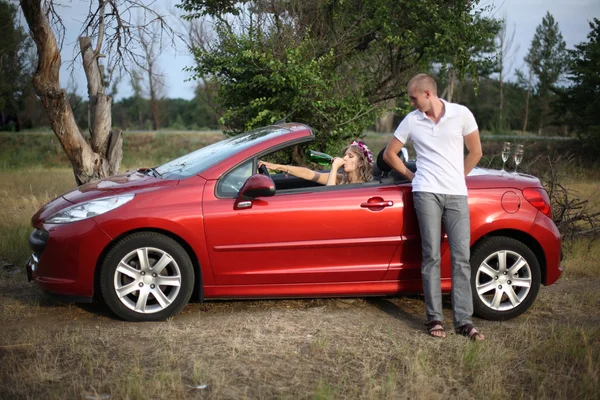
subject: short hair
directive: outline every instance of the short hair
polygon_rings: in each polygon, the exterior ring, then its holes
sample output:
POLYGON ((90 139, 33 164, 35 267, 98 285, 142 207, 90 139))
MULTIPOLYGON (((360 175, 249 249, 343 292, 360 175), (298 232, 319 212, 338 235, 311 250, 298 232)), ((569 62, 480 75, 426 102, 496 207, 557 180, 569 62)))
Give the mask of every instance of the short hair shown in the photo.
POLYGON ((422 91, 429 90, 437 97, 437 85, 435 81, 432 77, 427 74, 422 73, 413 77, 409 82, 406 89, 410 89, 412 87, 422 91))

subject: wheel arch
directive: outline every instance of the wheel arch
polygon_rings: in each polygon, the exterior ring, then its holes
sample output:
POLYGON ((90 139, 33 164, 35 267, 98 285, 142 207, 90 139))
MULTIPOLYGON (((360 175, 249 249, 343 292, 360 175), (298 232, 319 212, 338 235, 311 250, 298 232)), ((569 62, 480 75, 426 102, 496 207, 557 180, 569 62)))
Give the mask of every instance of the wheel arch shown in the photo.
POLYGON ((537 240, 526 232, 512 229, 503 229, 486 233, 486 234, 480 237, 472 244, 471 248, 474 247, 486 238, 490 237, 503 236, 517 240, 529 247, 536 257, 540 266, 541 278, 542 284, 546 285, 546 258, 543 249, 537 240))
POLYGON ((175 240, 184 249, 191 261, 194 269, 194 288, 192 294, 192 298, 197 300, 203 303, 204 298, 204 294, 202 282, 202 272, 200 263, 195 253, 189 244, 182 238, 172 232, 157 228, 139 228, 125 232, 116 237, 105 247, 96 261, 94 273, 94 299, 101 295, 100 286, 101 265, 106 256, 115 245, 123 238, 136 233, 145 232, 152 232, 161 234, 175 240))

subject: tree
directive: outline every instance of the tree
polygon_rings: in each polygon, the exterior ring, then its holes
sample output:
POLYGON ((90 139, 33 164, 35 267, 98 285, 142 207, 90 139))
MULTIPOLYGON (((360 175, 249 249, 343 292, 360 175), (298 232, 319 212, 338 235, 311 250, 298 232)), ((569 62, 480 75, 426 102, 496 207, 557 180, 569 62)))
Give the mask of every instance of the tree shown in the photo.
POLYGON ((569 61, 567 65, 567 77, 571 84, 559 93, 560 100, 557 105, 556 112, 565 116, 566 122, 582 136, 589 139, 595 139, 595 148, 598 148, 600 136, 600 94, 600 45, 600 21, 597 17, 589 22, 591 30, 587 37, 588 41, 576 45, 574 50, 569 50, 569 61))
POLYGON ((559 29, 558 24, 548 11, 541 24, 536 29, 532 42, 525 60, 537 80, 536 91, 540 98, 542 110, 538 133, 541 134, 546 121, 546 116, 548 115, 550 102, 553 92, 554 86, 564 72, 566 61, 566 44, 559 29))
POLYGON ((164 85, 163 78, 158 69, 157 61, 162 49, 162 45, 159 31, 155 28, 150 31, 140 30, 139 34, 144 64, 142 68, 146 74, 152 119, 152 130, 158 130, 160 126, 160 99, 164 85))
POLYGON ((61 19, 54 7, 52 0, 45 1, 43 6, 41 0, 19 0, 37 50, 38 64, 32 80, 34 89, 41 100, 53 130, 58 138, 73 168, 76 181, 78 185, 95 179, 118 173, 122 158, 122 134, 120 130, 111 128, 111 108, 112 98, 105 90, 106 82, 110 80, 114 71, 122 69, 129 71, 128 62, 139 65, 140 61, 136 51, 137 38, 134 36, 138 29, 125 18, 140 10, 144 15, 151 14, 152 18, 144 19, 142 30, 153 24, 160 24, 167 32, 172 32, 161 16, 141 2, 133 0, 125 0, 118 3, 114 0, 100 0, 95 8, 90 2, 90 9, 79 38, 79 48, 88 85, 89 109, 89 140, 80 132, 66 92, 59 84, 59 71, 62 63, 59 48, 54 29, 56 29, 61 40, 64 32, 61 19), (107 70, 100 60, 108 55, 107 70), (91 41, 95 39, 95 49, 91 41))
POLYGON ((499 123, 502 128, 505 124, 504 115, 504 86, 505 78, 510 72, 512 68, 512 60, 514 57, 520 46, 517 45, 513 50, 513 43, 516 29, 513 30, 509 37, 506 16, 500 21, 500 28, 496 36, 497 42, 497 66, 499 77, 499 90, 500 94, 499 105, 499 123))
POLYGON ((456 47, 455 52, 448 57, 441 53, 439 61, 443 64, 440 75, 447 80, 447 84, 441 97, 446 97, 448 102, 452 102, 454 98, 454 94, 460 82, 464 80, 468 76, 474 80, 477 88, 477 82, 480 76, 487 77, 492 73, 496 71, 496 59, 497 46, 495 40, 501 26, 500 20, 485 18, 478 16, 473 19, 474 29, 465 32, 465 35, 473 35, 470 37, 463 37, 463 44, 456 47), (460 65, 465 63, 467 59, 468 65, 460 65), (481 32, 487 33, 481 36, 481 32), (461 57, 460 53, 464 53, 461 57))
POLYGON ((529 120, 530 108, 530 100, 532 96, 533 82, 533 71, 531 66, 527 62, 525 62, 527 69, 526 73, 518 69, 514 72, 517 78, 517 85, 524 90, 525 99, 523 120, 521 132, 524 134, 526 132, 529 120))
POLYGON ((322 149, 361 134, 375 119, 388 100, 402 98, 406 92, 406 83, 413 74, 428 68, 432 60, 441 54, 456 54, 459 71, 470 70, 475 62, 468 50, 473 47, 472 38, 494 36, 474 22, 479 16, 475 1, 457 2, 374 0, 368 2, 356 0, 294 0, 252 1, 184 0, 183 6, 188 18, 209 18, 216 23, 215 40, 194 51, 197 62, 195 70, 198 78, 219 81, 219 103, 225 111, 220 121, 232 132, 272 123, 284 118, 307 123, 316 130, 317 144, 322 149))
POLYGON ((13 129, 20 130, 21 123, 20 118, 20 112, 23 107, 27 94, 28 81, 31 77, 31 69, 27 59, 27 53, 31 43, 26 34, 18 23, 16 6, 3 0, 0 0, 0 26, 2 30, 0 37, 0 129, 13 129))

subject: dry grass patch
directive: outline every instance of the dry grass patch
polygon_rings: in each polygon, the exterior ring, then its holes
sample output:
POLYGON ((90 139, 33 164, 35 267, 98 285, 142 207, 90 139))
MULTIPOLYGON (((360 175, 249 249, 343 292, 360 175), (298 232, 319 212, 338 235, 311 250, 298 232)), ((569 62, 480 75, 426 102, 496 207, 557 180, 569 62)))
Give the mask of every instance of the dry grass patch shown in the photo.
POLYGON ((72 171, 68 169, 53 169, 31 168, 29 169, 3 171, 0 186, 0 262, 6 262, 19 266, 23 266, 29 255, 27 238, 31 231, 30 220, 37 210, 50 200, 60 195, 69 189, 76 186, 72 171))
POLYGON ((565 267, 564 277, 568 278, 575 277, 596 277, 600 276, 600 241, 591 241, 588 239, 579 239, 565 244, 565 259, 563 263, 565 267))
MULTIPOLYGON (((597 324, 584 323, 579 319, 564 320, 561 308, 548 317, 543 311, 564 299, 562 293, 543 290, 547 303, 520 318, 502 323, 477 321, 489 339, 483 343, 473 343, 452 333, 444 340, 431 338, 424 334, 422 301, 416 298, 218 302, 188 305, 180 316, 162 323, 124 323, 95 312, 82 312, 78 320, 67 320, 68 309, 42 306, 46 313, 59 323, 39 325, 26 318, 8 327, 0 327, 0 354, 4 361, 0 373, 0 398, 81 398, 87 395, 107 394, 114 398, 303 399, 334 399, 551 398, 592 398, 600 389, 597 378, 600 361, 600 314, 597 307, 589 309, 587 318, 597 324)), ((450 310, 445 308, 446 321, 451 320, 450 310)))

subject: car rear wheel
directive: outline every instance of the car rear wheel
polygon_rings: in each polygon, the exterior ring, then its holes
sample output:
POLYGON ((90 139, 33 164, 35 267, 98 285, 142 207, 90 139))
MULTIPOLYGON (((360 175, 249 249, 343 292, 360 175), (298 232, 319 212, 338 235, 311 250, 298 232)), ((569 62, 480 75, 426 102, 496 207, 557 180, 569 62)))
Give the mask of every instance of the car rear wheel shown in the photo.
POLYGON ((474 313, 483 318, 491 320, 507 320, 518 316, 530 308, 538 293, 541 281, 541 275, 539 263, 533 252, 523 243, 511 237, 486 237, 472 249, 471 258, 472 288, 474 304, 474 313))
POLYGON ((194 286, 194 271, 189 257, 183 248, 173 239, 154 232, 141 232, 122 238, 109 252, 103 261, 100 279, 102 297, 107 305, 117 316, 129 321, 156 321, 163 320, 176 314, 189 302, 194 286))

